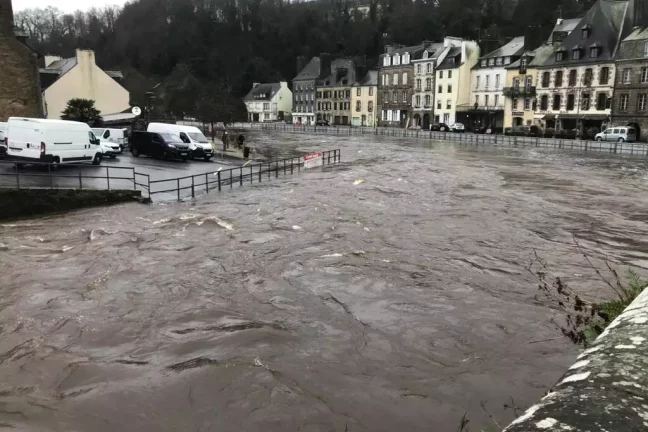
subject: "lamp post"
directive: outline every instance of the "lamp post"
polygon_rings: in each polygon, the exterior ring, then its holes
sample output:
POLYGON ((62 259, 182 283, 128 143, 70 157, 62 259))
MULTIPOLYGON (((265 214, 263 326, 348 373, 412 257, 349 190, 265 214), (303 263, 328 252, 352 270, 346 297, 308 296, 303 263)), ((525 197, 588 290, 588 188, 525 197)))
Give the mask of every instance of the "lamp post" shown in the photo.
POLYGON ((147 126, 150 121, 151 112, 153 109, 153 102, 156 98, 154 93, 150 91, 145 93, 146 101, 146 116, 147 126))

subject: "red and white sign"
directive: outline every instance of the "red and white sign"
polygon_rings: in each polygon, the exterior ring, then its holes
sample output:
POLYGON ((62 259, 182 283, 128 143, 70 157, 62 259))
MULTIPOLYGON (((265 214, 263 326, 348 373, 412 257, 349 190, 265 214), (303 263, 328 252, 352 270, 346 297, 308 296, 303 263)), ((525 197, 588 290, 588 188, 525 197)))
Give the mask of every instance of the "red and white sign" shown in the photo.
POLYGON ((322 164, 323 153, 319 152, 320 153, 312 153, 304 155, 304 168, 306 169, 313 168, 319 166, 323 165, 322 164))

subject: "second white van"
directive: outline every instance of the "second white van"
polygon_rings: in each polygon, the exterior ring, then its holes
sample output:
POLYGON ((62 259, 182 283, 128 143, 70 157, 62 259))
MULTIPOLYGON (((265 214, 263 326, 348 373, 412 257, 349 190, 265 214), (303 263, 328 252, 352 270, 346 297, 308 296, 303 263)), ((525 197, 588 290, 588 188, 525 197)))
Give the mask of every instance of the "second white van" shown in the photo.
POLYGON ((179 137, 183 142, 188 144, 194 158, 201 158, 208 162, 214 154, 213 146, 209 142, 200 129, 194 126, 159 123, 149 123, 147 130, 148 132, 165 133, 170 133, 179 137))
POLYGON ((87 124, 73 121, 10 117, 7 123, 6 136, 8 159, 26 163, 33 162, 45 162, 63 164, 86 162, 91 162, 98 166, 101 162, 103 153, 98 139, 87 124))
POLYGON ((93 128, 92 130, 97 138, 101 139, 103 141, 114 143, 119 145, 122 151, 127 143, 127 129, 105 128, 93 128))

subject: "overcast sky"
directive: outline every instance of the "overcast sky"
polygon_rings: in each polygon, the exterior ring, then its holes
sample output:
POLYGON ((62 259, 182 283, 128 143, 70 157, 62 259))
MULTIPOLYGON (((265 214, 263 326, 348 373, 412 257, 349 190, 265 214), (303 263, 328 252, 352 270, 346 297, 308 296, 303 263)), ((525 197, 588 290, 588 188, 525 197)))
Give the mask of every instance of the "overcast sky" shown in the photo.
POLYGON ((62 1, 48 0, 13 0, 13 5, 14 11, 18 11, 29 8, 44 8, 51 5, 56 7, 65 12, 72 12, 78 10, 87 10, 93 7, 99 8, 108 5, 123 5, 127 0, 66 0, 62 1))

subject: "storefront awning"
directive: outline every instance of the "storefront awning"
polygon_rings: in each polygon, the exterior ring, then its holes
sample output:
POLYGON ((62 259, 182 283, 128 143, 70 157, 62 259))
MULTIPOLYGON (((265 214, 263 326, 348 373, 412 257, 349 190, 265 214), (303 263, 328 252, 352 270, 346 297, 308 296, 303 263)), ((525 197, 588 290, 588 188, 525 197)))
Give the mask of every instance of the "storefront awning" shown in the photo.
POLYGON ((556 116, 555 114, 547 114, 541 118, 543 119, 541 120, 553 120, 557 117, 556 116))
POLYGON ((559 119, 568 119, 589 120, 605 120, 610 116, 606 114, 591 114, 587 113, 585 114, 561 114, 559 115, 559 119))

